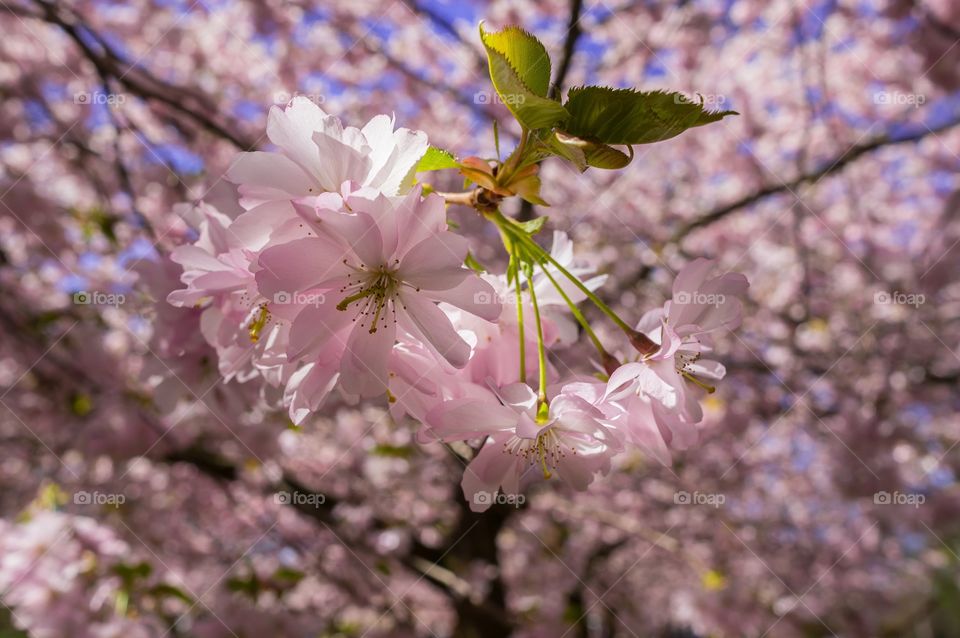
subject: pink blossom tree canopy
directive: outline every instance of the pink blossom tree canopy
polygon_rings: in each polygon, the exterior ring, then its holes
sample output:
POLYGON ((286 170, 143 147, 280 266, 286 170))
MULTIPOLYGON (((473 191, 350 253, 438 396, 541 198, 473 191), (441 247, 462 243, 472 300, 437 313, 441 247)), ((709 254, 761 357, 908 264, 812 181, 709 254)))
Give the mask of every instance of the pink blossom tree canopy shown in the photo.
POLYGON ((960 5, 946 0, 784 0, 259 2, 199 0, 5 0, 0 3, 0 326, 0 483, 0 635, 46 638, 310 636, 336 637, 959 636, 960 575, 960 424, 960 5))

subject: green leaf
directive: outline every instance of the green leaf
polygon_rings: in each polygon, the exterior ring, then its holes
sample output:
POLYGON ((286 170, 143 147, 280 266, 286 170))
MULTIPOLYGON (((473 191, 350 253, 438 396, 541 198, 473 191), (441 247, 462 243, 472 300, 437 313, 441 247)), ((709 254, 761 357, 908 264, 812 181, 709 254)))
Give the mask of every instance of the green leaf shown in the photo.
POLYGON ((631 151, 630 156, 617 149, 605 144, 590 142, 584 149, 587 163, 591 166, 604 169, 619 169, 629 165, 633 158, 632 148, 628 146, 631 151))
POLYGON ((566 133, 586 140, 612 144, 645 144, 669 139, 688 129, 720 120, 727 115, 738 114, 734 111, 707 111, 701 103, 694 102, 680 93, 659 91, 643 92, 632 89, 618 89, 607 87, 591 86, 570 89, 565 107, 571 116, 563 128, 566 133))
POLYGON ((552 132, 542 142, 547 153, 560 157, 574 164, 581 172, 585 171, 588 165, 585 152, 582 148, 584 141, 572 136, 567 136, 561 133, 552 132))
POLYGON ((550 133, 549 137, 542 141, 542 147, 546 154, 558 156, 572 163, 582 172, 589 166, 606 169, 618 169, 626 166, 633 160, 633 153, 631 147, 627 146, 630 151, 629 155, 609 145, 584 139, 558 131, 550 133))
POLYGON ((474 257, 472 253, 468 251, 464 261, 465 266, 478 273, 482 273, 487 272, 487 269, 474 257))
POLYGON ((549 203, 540 197, 541 179, 536 175, 532 175, 523 179, 512 185, 517 195, 526 201, 532 204, 542 206, 549 206, 549 203))
POLYGON ((535 235, 541 231, 548 218, 547 216, 540 216, 527 221, 521 222, 516 222, 516 225, 525 231, 529 235, 535 235))
POLYGON ((409 446, 397 446, 386 444, 378 444, 371 449, 370 453, 377 456, 400 458, 409 458, 413 453, 413 449, 409 446))
POLYGON ((136 580, 147 578, 152 572, 152 566, 144 561, 134 564, 128 564, 122 563, 114 566, 113 570, 122 580, 129 588, 136 580))
POLYGON ((177 598, 188 604, 193 604, 193 600, 189 595, 179 588, 173 585, 166 583, 159 583, 151 587, 149 591, 152 595, 159 598, 177 598))
POLYGON ((78 417, 83 417, 89 414, 93 409, 93 403, 91 397, 86 394, 78 394, 73 396, 71 403, 71 412, 78 417))
POLYGON ((546 97, 550 80, 550 61, 545 47, 532 35, 517 26, 507 27, 498 32, 486 33, 480 24, 480 36, 487 53, 491 80, 500 99, 526 129, 550 128, 566 119, 569 115, 561 104, 546 97))
POLYGON ((422 172, 439 170, 457 168, 458 164, 455 158, 451 153, 433 146, 429 146, 426 152, 417 165, 416 172, 422 172))
POLYGON ((295 584, 301 581, 305 576, 304 572, 285 566, 280 566, 273 575, 274 580, 291 582, 295 584))
POLYGON ((244 577, 232 577, 228 579, 226 584, 229 591, 236 592, 247 596, 255 601, 261 589, 261 585, 255 574, 251 574, 244 577))

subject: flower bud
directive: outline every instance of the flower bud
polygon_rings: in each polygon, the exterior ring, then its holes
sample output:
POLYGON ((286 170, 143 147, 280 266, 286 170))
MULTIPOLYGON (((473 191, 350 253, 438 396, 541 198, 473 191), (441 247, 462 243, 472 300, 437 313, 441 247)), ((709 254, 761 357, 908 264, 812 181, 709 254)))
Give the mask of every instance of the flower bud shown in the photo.
POLYGON ((645 357, 650 356, 658 351, 660 347, 658 344, 641 332, 634 330, 627 334, 632 346, 645 357))

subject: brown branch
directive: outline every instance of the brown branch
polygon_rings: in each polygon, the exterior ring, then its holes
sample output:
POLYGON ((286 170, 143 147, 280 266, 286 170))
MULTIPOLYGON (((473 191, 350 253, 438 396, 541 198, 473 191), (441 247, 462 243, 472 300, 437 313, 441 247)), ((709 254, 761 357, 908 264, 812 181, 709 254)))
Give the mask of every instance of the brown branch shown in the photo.
MULTIPOLYGON (((498 563, 496 540, 500 530, 513 510, 506 506, 492 509, 483 514, 470 512, 464 499, 457 499, 461 512, 458 525, 447 537, 447 544, 437 548, 427 546, 414 539, 407 555, 396 557, 400 564, 416 573, 439 589, 452 601, 458 616, 458 636, 510 636, 512 625, 506 610, 505 593, 498 569, 486 597, 480 600, 467 583, 458 577, 453 568, 444 568, 442 564, 465 565, 478 560, 494 565, 498 563)), ((194 447, 167 455, 164 460, 170 463, 186 463, 216 480, 229 483, 238 479, 240 472, 228 461, 205 449, 194 447)), ((334 511, 340 501, 326 494, 322 503, 286 503, 303 515, 331 528, 339 526, 334 511)), ((307 494, 317 492, 301 483, 289 473, 285 473, 280 481, 271 487, 275 492, 302 493, 307 494)), ((383 521, 375 521, 375 528, 387 529, 389 524, 383 521)), ((356 539, 349 539, 363 549, 373 552, 356 539)))
POLYGON ((583 33, 579 24, 581 17, 583 0, 572 0, 562 56, 555 79, 550 88, 549 97, 558 97, 562 91, 579 39, 583 33))
POLYGON ((146 100, 162 103, 174 111, 194 121, 205 130, 232 143, 241 149, 252 150, 257 146, 256 142, 234 133, 203 111, 208 107, 202 99, 186 90, 159 80, 142 67, 133 66, 123 69, 124 63, 118 54, 88 25, 80 21, 78 16, 65 16, 59 7, 47 0, 33 0, 44 12, 38 18, 61 29, 77 46, 85 58, 93 64, 100 76, 113 78, 124 88, 146 100), (97 42, 103 52, 96 51, 81 35, 80 28, 97 42))
POLYGON ((927 128, 910 135, 895 137, 882 135, 869 142, 853 145, 838 156, 824 163, 821 168, 802 174, 791 181, 770 185, 740 199, 709 212, 679 228, 672 236, 668 243, 678 243, 693 231, 718 221, 737 211, 751 206, 771 196, 794 191, 804 184, 812 185, 833 174, 838 172, 856 160, 875 151, 888 147, 917 142, 960 125, 960 113, 950 120, 933 128, 927 128))

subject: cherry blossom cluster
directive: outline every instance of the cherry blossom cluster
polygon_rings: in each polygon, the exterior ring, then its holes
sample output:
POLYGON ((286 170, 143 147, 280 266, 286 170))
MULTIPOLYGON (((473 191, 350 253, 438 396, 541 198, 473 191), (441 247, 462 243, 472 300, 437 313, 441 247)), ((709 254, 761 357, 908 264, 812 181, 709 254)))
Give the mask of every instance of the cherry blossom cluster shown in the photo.
POLYGON ((257 379, 282 390, 282 402, 294 424, 300 424, 333 394, 346 402, 385 397, 394 418, 409 416, 421 423, 420 441, 473 441, 478 451, 463 474, 462 488, 475 511, 491 506, 479 493, 517 494, 533 479, 554 477, 583 490, 628 446, 637 446, 662 463, 670 463, 670 447, 683 449, 695 442, 703 414, 698 401, 725 372, 723 365, 709 358, 715 334, 738 327, 747 281, 741 274, 711 275, 714 263, 701 258, 690 263, 675 279, 672 301, 644 315, 633 328, 612 312, 595 293, 605 280, 575 260, 572 242, 564 232, 555 230, 549 253, 533 239, 544 223, 522 224, 484 206, 482 213, 499 228, 512 258, 507 274, 486 273, 469 255, 469 239, 449 229, 445 197, 414 181, 428 147, 426 134, 396 127, 391 117, 378 115, 360 129, 346 126, 306 98, 299 97, 269 113, 267 133, 277 151, 241 153, 226 176, 238 186, 243 213, 232 219, 205 203, 179 210, 197 229, 197 241, 177 248, 171 258, 183 267, 183 288, 170 293, 168 301, 176 306, 201 307, 203 336, 217 351, 221 376, 241 382, 257 379), (637 354, 625 361, 607 353, 577 307, 588 298, 622 327, 637 354), (599 349, 598 372, 558 370, 546 353, 578 340, 578 322, 599 349))

